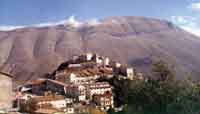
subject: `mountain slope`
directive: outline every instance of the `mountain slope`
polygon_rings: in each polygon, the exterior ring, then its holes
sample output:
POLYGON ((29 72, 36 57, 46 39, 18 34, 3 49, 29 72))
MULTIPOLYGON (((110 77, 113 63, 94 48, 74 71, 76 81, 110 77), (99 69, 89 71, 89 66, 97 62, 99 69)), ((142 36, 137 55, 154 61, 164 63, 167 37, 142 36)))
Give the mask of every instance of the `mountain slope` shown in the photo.
POLYGON ((11 31, 0 31, 0 69, 6 72, 9 71, 16 76, 16 80, 23 80, 25 81, 42 75, 45 73, 51 72, 61 63, 67 60, 74 55, 90 51, 91 52, 95 52, 101 55, 107 56, 115 60, 134 66, 140 71, 142 71, 148 74, 150 70, 150 66, 153 59, 160 58, 175 66, 179 79, 187 75, 186 73, 192 73, 195 79, 200 79, 197 75, 199 73, 200 61, 200 38, 186 32, 176 27, 172 24, 166 21, 140 17, 110 17, 100 21, 98 24, 83 23, 79 28, 69 24, 44 27, 33 27, 18 29, 11 31))

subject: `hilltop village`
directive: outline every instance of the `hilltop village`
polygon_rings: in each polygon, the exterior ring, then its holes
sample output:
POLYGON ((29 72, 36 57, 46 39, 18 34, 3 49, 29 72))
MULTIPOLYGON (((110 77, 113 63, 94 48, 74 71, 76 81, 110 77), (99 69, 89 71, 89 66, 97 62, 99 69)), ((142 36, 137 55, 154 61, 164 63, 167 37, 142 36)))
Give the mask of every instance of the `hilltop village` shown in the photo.
POLYGON ((75 114, 88 113, 91 107, 97 108, 102 111, 106 111, 110 109, 110 108, 115 109, 114 98, 115 94, 113 91, 113 87, 107 82, 101 81, 97 81, 101 78, 109 79, 115 77, 122 79, 132 80, 135 79, 143 80, 144 78, 142 74, 137 72, 131 67, 126 66, 114 61, 107 57, 100 56, 97 54, 91 53, 87 53, 79 56, 73 56, 72 59, 60 65, 58 69, 53 73, 43 78, 39 78, 35 80, 28 81, 28 82, 20 86, 16 92, 14 103, 16 109, 21 111, 24 107, 23 103, 27 105, 30 100, 34 102, 34 106, 35 110, 34 113, 43 114, 59 113, 70 114, 75 114))

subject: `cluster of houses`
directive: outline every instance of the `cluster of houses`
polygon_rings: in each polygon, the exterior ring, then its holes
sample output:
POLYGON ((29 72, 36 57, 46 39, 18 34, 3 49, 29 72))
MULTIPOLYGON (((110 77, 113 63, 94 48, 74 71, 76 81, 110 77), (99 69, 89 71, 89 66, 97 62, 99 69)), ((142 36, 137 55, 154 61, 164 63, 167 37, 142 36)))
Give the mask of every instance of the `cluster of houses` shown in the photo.
POLYGON ((87 113, 89 109, 89 107, 93 107, 98 108, 104 111, 114 107, 114 93, 112 92, 113 88, 108 82, 98 82, 98 78, 106 78, 108 79, 116 76, 120 78, 132 80, 135 78, 139 79, 143 79, 142 73, 137 73, 133 68, 125 66, 117 62, 111 60, 107 57, 103 57, 96 54, 91 53, 87 53, 79 56, 75 56, 70 60, 63 64, 51 75, 45 78, 41 78, 34 80, 32 80, 19 87, 18 91, 17 91, 15 103, 18 109, 21 106, 19 105, 24 103, 31 99, 36 102, 37 109, 35 113, 45 114, 46 113, 54 113, 63 112, 64 114, 87 113))

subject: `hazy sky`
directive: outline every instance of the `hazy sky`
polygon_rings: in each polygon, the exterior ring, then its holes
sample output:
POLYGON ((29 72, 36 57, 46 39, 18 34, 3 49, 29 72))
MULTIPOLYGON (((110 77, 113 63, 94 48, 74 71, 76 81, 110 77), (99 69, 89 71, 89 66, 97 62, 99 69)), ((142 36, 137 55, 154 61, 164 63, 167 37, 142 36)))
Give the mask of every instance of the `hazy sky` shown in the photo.
POLYGON ((164 19, 171 21, 188 31, 193 32, 200 35, 200 28, 199 30, 200 21, 198 21, 200 18, 200 0, 0 0, 0 26, 5 28, 7 26, 31 25, 36 24, 50 22, 55 22, 65 20, 71 16, 75 16, 79 20, 86 20, 95 18, 97 19, 101 19, 105 17, 112 16, 141 16, 157 18, 164 19))

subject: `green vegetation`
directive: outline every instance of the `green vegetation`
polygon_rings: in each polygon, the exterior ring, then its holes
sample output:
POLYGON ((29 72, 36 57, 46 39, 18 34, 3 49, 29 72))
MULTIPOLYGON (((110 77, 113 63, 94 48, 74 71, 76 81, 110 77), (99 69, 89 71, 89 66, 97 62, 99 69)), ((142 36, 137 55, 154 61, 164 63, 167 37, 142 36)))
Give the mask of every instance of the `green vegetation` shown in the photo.
POLYGON ((111 114, 199 114, 200 112, 200 85, 199 83, 195 83, 188 79, 180 81, 175 80, 175 74, 169 67, 166 63, 162 61, 157 61, 159 62, 154 63, 152 69, 152 71, 154 75, 153 79, 149 79, 148 81, 138 80, 134 80, 130 81, 130 80, 119 79, 115 77, 110 80, 102 79, 98 80, 101 81, 107 81, 112 85, 114 86, 115 100, 115 105, 117 106, 124 105, 123 111, 119 112, 114 112, 113 110, 109 110, 108 113, 111 114))

